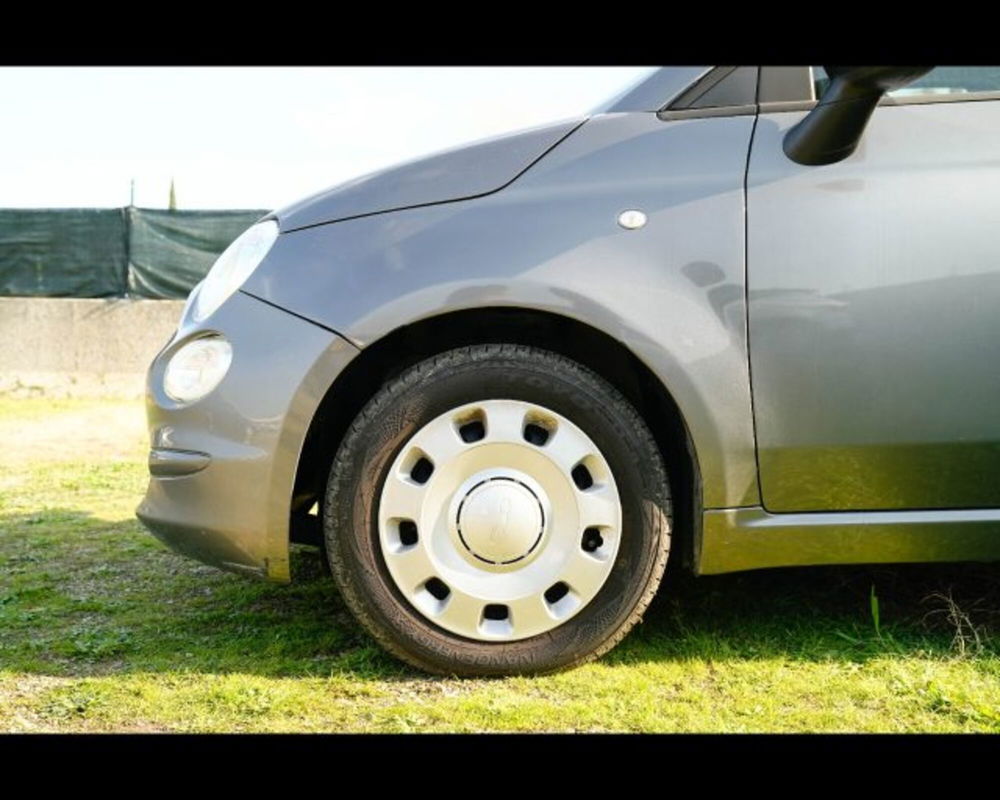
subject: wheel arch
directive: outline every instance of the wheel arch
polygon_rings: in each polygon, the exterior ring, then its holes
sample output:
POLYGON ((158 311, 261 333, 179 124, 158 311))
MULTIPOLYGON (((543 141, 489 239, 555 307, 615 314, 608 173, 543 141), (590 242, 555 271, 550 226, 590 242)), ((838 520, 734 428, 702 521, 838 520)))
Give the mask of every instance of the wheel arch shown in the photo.
POLYGON ((335 379, 320 402, 311 421, 299 455, 291 503, 291 540, 321 545, 320 518, 309 513, 323 491, 330 466, 343 435, 359 411, 385 381, 423 359, 454 347, 495 342, 531 345, 559 353, 597 372, 621 391, 649 425, 667 467, 673 501, 674 552, 687 567, 696 563, 701 527, 701 479, 695 447, 683 415, 672 394, 652 370, 621 341, 584 322, 552 312, 518 307, 487 307, 461 310, 428 317, 400 327, 367 345, 335 379))

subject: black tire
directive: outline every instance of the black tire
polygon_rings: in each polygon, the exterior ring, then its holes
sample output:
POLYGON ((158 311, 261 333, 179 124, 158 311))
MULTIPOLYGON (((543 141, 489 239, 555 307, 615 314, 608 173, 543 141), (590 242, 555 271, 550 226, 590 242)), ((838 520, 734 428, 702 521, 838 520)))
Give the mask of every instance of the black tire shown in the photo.
POLYGON ((588 368, 552 352, 520 345, 492 344, 457 348, 414 365, 382 387, 353 421, 337 452, 328 481, 323 518, 327 552, 335 582, 356 618, 387 650, 414 666, 433 673, 469 676, 493 676, 550 672, 571 667, 602 655, 616 645, 640 619, 660 584, 669 553, 671 508, 668 481, 660 452, 645 422, 623 395, 588 368), (562 625, 542 635, 511 642, 477 642, 440 629, 414 609, 396 588, 382 557, 378 536, 378 505, 382 484, 399 450, 427 422, 458 405, 495 398, 535 402, 561 414, 583 429, 601 450, 613 472, 622 504, 622 533, 618 553, 606 583, 586 607, 562 625))

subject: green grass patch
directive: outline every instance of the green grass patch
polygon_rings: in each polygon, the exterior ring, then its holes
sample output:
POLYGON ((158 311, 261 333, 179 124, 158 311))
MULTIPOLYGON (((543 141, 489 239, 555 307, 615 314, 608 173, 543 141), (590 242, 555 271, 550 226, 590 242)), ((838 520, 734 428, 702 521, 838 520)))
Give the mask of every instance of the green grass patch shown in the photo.
MULTIPOLYGON (((672 566, 663 589, 640 627, 603 660, 570 672, 539 678, 464 680, 427 677, 390 658, 357 627, 338 597, 317 553, 304 547, 293 552, 294 584, 280 587, 226 574, 173 554, 146 533, 132 515, 146 484, 146 467, 141 457, 124 460, 88 450, 86 460, 0 462, 0 730, 31 731, 1000 731, 1000 656, 995 633, 1000 615, 1000 568, 981 565, 918 566, 781 570, 694 579, 672 566)), ((36 421, 80 410, 74 401, 0 401, 0 422, 36 421)))

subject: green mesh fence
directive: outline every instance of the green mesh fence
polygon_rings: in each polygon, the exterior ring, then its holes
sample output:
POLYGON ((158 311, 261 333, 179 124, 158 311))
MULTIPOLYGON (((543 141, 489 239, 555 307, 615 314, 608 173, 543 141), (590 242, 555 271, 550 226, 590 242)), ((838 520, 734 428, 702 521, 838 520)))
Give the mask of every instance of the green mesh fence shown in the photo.
POLYGON ((67 297, 95 297, 120 296, 126 292, 127 250, 127 231, 124 209, 71 209, 49 210, 0 209, 0 295, 67 297))
POLYGON ((132 296, 146 298, 184 298, 201 279, 229 243, 267 212, 261 210, 167 211, 129 207, 122 209, 0 209, 0 296, 85 297, 132 296))

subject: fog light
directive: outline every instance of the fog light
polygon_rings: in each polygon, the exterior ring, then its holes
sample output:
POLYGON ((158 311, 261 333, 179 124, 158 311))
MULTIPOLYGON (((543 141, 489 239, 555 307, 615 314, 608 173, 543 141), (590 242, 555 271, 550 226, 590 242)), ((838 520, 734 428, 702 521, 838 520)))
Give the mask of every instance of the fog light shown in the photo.
POLYGON ((163 382, 166 394, 172 399, 181 403, 191 403, 209 394, 221 381, 227 372, 232 360, 232 347, 226 339, 220 336, 197 338, 183 346, 170 358, 165 371, 163 382))

